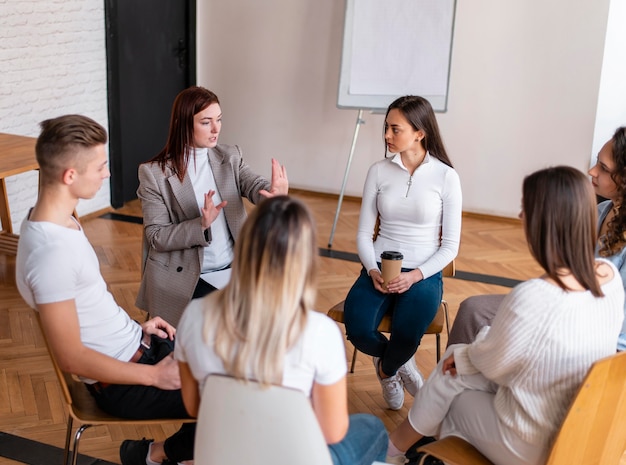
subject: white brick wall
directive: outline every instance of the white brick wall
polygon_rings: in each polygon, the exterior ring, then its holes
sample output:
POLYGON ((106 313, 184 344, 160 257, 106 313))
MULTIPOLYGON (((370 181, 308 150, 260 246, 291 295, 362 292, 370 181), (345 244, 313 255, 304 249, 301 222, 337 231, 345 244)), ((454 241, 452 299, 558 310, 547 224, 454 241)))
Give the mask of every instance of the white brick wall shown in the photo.
MULTIPOLYGON (((104 6, 103 0, 0 0, 0 132, 36 137, 39 132, 38 123, 45 119, 71 113, 79 113, 89 116, 108 128, 104 6)), ((10 177, 6 180, 14 231, 19 231, 19 226, 27 211, 34 203, 37 193, 37 174, 33 172, 10 177)), ((110 206, 110 185, 106 183, 94 199, 80 202, 77 208, 79 216, 110 206)))

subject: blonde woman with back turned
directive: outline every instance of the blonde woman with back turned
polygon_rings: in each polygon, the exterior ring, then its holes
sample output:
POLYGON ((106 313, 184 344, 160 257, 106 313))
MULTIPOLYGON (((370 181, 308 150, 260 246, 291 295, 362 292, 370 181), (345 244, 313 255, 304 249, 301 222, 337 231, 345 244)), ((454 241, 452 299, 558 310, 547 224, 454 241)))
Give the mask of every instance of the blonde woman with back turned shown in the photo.
POLYGON ((255 380, 266 385, 280 385, 300 390, 309 396, 335 464, 370 464, 375 460, 384 461, 387 447, 387 435, 381 421, 370 414, 348 415, 346 384, 346 362, 343 338, 334 322, 324 315, 312 310, 315 296, 317 250, 314 224, 310 214, 303 204, 286 196, 278 196, 263 201, 252 213, 244 225, 236 243, 231 282, 223 289, 191 302, 185 311, 178 328, 178 341, 175 356, 179 362, 184 403, 190 415, 197 416, 203 382, 209 374, 226 374, 238 379, 255 380))

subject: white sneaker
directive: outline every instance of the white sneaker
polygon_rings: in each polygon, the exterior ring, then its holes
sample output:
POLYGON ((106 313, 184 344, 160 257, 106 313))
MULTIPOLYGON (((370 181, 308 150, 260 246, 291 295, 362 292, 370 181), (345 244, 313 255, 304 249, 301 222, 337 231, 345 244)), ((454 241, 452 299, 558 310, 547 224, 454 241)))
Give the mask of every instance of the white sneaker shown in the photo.
POLYGON ((423 386, 424 382, 423 376, 417 367, 413 356, 398 370, 398 374, 400 377, 404 386, 409 393, 414 397, 419 389, 423 386))
POLYGON ((398 455, 394 456, 387 456, 386 459, 385 463, 388 464, 397 465, 401 465, 405 464, 409 461, 408 460, 405 455, 398 455))
POLYGON ((379 357, 373 357, 376 375, 381 385, 383 397, 390 409, 394 410, 398 410, 402 408, 404 401, 404 391, 401 378, 396 374, 390 377, 382 379, 379 375, 379 357))

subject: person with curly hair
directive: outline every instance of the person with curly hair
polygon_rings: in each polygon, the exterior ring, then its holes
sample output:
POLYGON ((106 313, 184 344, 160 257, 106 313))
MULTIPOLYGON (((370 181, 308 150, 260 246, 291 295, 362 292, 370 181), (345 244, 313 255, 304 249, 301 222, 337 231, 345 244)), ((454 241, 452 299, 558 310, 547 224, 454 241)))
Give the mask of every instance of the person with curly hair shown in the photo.
MULTIPOLYGON (((598 230, 599 240, 594 254, 615 264, 626 286, 626 126, 618 128, 611 139, 605 143, 599 152, 596 164, 588 171, 596 195, 606 199, 598 204, 598 230)), ((482 327, 490 325, 505 295, 474 295, 466 299, 461 303, 450 334, 447 346, 458 343, 471 343, 482 327)), ((626 322, 621 330, 617 346, 618 351, 626 350, 626 322)))
MULTIPOLYGON (((626 287, 626 125, 616 130, 611 140, 606 142, 598 154, 597 162, 589 171, 596 195, 608 199, 598 204, 598 219, 599 239, 595 254, 610 261, 617 267, 626 287)), ((617 346, 618 351, 626 350, 626 323, 623 323, 617 346)))

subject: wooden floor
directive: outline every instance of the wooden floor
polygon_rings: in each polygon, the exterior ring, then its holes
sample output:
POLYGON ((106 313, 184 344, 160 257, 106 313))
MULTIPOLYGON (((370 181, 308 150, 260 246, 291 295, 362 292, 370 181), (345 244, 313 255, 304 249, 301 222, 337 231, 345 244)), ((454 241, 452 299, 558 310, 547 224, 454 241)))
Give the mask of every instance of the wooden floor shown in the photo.
MULTIPOLYGON (((30 309, 24 304, 15 288, 14 257, 0 256, 0 431, 63 448, 66 415, 57 383, 46 350, 30 309)), ((523 280, 541 273, 529 255, 519 222, 464 216, 461 247, 457 262, 457 270, 523 280)), ((134 304, 140 278, 141 242, 141 225, 96 217, 83 220, 83 226, 98 255, 103 275, 118 303, 134 318, 143 319, 143 314, 134 304)), ((413 399, 407 394, 404 408, 398 411, 386 410, 370 358, 359 353, 354 374, 348 374, 350 412, 368 412, 381 417, 388 429, 393 429, 406 415, 413 399)), ((162 439, 173 432, 159 427, 97 427, 87 431, 81 441, 80 452, 119 464, 119 444, 123 439, 148 437, 162 439)), ((343 298, 359 273, 360 264, 332 258, 322 258, 317 309, 324 312, 343 298)), ((337 203, 336 198, 300 192, 294 195, 304 200, 313 211, 317 222, 320 248, 327 248, 337 203)), ((348 198, 343 203, 332 246, 333 251, 356 252, 355 237, 359 206, 359 202, 348 198)), ((454 316, 461 300, 468 296, 483 293, 506 293, 509 289, 505 287, 452 278, 444 278, 444 295, 454 316)), ((415 358, 420 368, 426 376, 435 366, 435 336, 425 336, 415 358)), ((141 214, 137 202, 132 202, 115 213, 137 216, 141 214)), ((0 464, 19 463, 0 457, 0 464)), ((352 355, 352 346, 346 342, 348 356, 352 355)))

